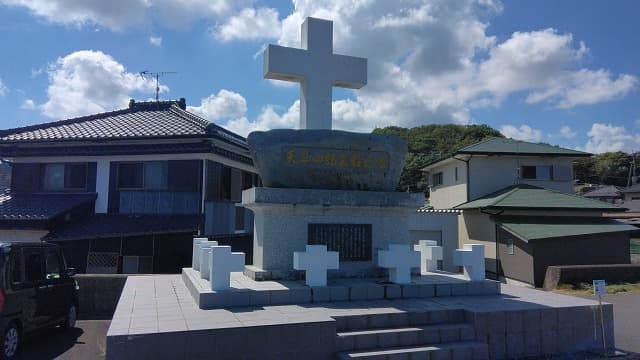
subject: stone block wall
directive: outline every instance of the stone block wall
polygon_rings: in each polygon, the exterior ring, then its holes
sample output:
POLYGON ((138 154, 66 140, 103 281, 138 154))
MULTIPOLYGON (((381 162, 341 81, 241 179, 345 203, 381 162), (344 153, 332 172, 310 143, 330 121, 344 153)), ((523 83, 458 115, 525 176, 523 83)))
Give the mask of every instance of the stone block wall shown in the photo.
MULTIPOLYGON (((547 357, 580 353, 587 351, 601 352, 603 348, 600 310, 596 307, 579 306, 574 307, 488 312, 466 312, 467 320, 474 325, 477 341, 486 342, 489 346, 489 352, 491 359, 531 358, 547 357)), ((613 308, 612 304, 604 304, 603 310, 607 352, 611 355, 615 348, 614 337, 613 308)))

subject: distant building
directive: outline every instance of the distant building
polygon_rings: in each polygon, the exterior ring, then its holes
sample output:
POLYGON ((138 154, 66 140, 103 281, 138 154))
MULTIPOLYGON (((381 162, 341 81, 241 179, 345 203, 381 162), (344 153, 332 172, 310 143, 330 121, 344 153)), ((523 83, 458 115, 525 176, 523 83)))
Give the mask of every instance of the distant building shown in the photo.
POLYGON ((143 102, 131 101, 128 108, 120 110, 60 121, 0 131, 0 156, 12 166, 11 188, 0 198, 0 235, 3 240, 46 240, 62 244, 69 264, 82 272, 121 272, 126 273, 177 272, 191 261, 191 240, 194 234, 223 238, 228 242, 238 237, 252 238, 252 213, 239 205, 242 190, 256 185, 259 181, 244 138, 186 111, 185 99, 177 101, 143 102))
POLYGON ((625 211, 621 207, 573 195, 573 162, 580 158, 592 156, 588 153, 542 144, 538 144, 501 138, 493 138, 458 150, 452 156, 429 164, 423 170, 427 172, 430 182, 430 203, 434 209, 451 209, 461 211, 458 221, 458 246, 470 243, 485 244, 486 270, 488 276, 542 287, 546 266, 555 265, 618 263, 629 263, 629 234, 638 229, 617 221, 602 218, 603 212, 625 211))
POLYGON ((624 196, 621 188, 613 185, 604 185, 598 187, 595 189, 587 192, 582 195, 584 197, 596 200, 604 201, 609 203, 618 204, 622 203, 624 196))

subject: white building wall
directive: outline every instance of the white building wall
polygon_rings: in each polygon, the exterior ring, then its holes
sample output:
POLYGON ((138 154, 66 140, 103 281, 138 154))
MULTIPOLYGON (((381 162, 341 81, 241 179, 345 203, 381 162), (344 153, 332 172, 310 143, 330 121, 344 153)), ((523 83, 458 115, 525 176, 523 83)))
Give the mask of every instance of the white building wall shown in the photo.
POLYGON ((556 166, 572 167, 572 158, 566 158, 522 157, 498 156, 485 156, 481 157, 471 157, 469 164, 470 178, 469 193, 470 201, 474 200, 509 186, 521 183, 554 190, 568 194, 573 194, 573 179, 563 181, 547 180, 519 179, 519 170, 521 166, 543 166, 547 165, 556 166))
POLYGON ((434 237, 439 233, 442 242, 443 250, 443 270, 453 272, 457 272, 458 268, 453 265, 453 252, 458 246, 458 213, 442 213, 420 212, 415 212, 409 216, 408 228, 412 241, 417 244, 417 240, 439 240, 434 238, 415 239, 423 236, 434 237))
POLYGON ((110 167, 110 161, 105 159, 101 159, 97 161, 96 172, 96 186, 97 198, 95 204, 95 213, 108 213, 108 202, 110 167))
POLYGON ((466 185, 467 173, 466 165, 463 161, 453 160, 453 162, 448 162, 431 170, 429 174, 430 192, 429 201, 431 206, 436 209, 449 209, 467 201, 467 183, 466 185), (443 172, 443 185, 433 186, 432 181, 432 176, 438 172, 443 172), (458 175, 456 181, 456 167, 458 175))

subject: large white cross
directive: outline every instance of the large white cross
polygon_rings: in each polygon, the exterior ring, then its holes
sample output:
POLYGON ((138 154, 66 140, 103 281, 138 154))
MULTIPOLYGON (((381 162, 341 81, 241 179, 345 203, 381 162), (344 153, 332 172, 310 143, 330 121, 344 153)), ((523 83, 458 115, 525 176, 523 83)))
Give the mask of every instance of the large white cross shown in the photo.
POLYGON ((327 269, 339 269, 339 256, 338 252, 328 251, 326 245, 306 245, 306 252, 294 252, 293 264, 294 270, 306 270, 306 284, 309 286, 326 286, 327 282, 327 269))
POLYGON ((290 48, 273 45, 269 45, 264 52, 264 78, 300 82, 300 129, 332 129, 332 86, 359 89, 367 83, 367 59, 342 55, 333 54, 333 21, 324 20, 308 17, 302 25, 302 49, 290 48))
POLYGON ((389 281, 398 284, 407 284, 411 282, 411 268, 420 267, 420 254, 410 248, 410 245, 400 244, 389 244, 389 250, 380 250, 378 253, 378 265, 384 268, 388 268, 389 274, 389 281))
POLYGON ((215 246, 210 249, 208 261, 210 270, 209 277, 211 290, 218 291, 225 290, 230 288, 230 278, 231 272, 240 272, 244 270, 245 260, 245 254, 241 252, 231 252, 231 246, 215 246))
POLYGON ((437 242, 432 240, 419 240, 419 244, 414 245, 414 250, 420 252, 420 271, 421 275, 426 275, 430 272, 437 271, 437 261, 443 259, 443 248, 437 245, 437 242))
POLYGON ((483 281, 485 277, 485 268, 484 245, 478 244, 465 244, 462 249, 455 250, 453 260, 454 265, 460 266, 464 266, 464 274, 470 281, 483 281))

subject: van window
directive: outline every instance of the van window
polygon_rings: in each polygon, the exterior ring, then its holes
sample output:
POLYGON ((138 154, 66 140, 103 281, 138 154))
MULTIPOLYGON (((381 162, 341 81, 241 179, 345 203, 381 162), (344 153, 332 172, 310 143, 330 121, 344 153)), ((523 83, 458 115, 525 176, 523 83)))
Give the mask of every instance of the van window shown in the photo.
POLYGON ((61 278, 61 268, 60 257, 58 253, 55 249, 46 249, 46 279, 57 279, 61 278))
POLYGON ((16 251, 14 250, 11 255, 10 260, 11 261, 10 266, 10 270, 11 282, 14 284, 22 283, 23 279, 22 258, 20 250, 16 251))
POLYGON ((39 281, 43 279, 43 256, 42 249, 30 248, 25 248, 23 251, 24 262, 25 268, 25 282, 34 282, 39 281))

